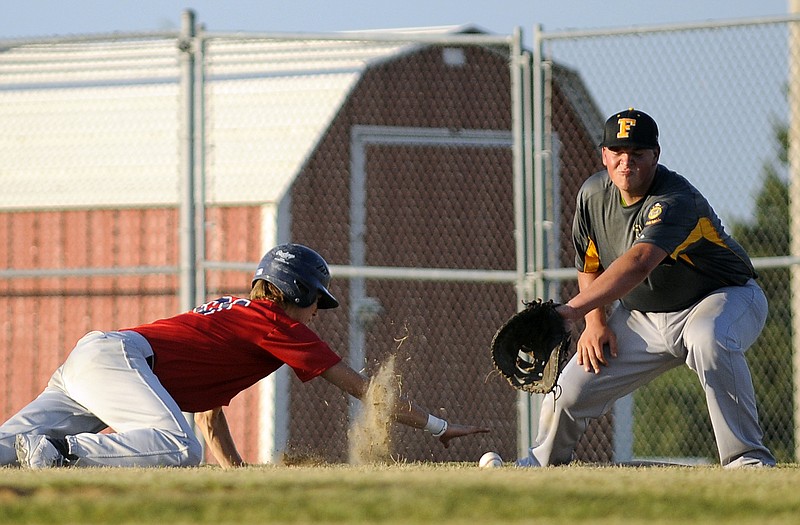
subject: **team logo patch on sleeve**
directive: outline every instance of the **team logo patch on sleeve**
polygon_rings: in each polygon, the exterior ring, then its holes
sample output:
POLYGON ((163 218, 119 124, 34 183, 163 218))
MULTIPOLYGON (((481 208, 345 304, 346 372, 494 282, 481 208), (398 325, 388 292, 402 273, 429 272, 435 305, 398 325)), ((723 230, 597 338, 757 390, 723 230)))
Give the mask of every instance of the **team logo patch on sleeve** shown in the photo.
POLYGON ((664 206, 661 202, 657 202, 649 209, 647 216, 647 220, 644 225, 647 226, 660 222, 664 211, 664 206))

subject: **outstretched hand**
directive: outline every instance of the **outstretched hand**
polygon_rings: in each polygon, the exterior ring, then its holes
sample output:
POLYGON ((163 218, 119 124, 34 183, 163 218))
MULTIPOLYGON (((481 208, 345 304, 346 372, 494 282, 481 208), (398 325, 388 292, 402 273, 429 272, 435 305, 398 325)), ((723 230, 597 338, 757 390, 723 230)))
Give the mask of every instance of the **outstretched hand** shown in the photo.
POLYGON ((463 425, 455 423, 450 423, 445 433, 438 438, 445 448, 449 448, 450 441, 454 438, 462 437, 474 434, 490 432, 490 429, 471 425, 463 425))

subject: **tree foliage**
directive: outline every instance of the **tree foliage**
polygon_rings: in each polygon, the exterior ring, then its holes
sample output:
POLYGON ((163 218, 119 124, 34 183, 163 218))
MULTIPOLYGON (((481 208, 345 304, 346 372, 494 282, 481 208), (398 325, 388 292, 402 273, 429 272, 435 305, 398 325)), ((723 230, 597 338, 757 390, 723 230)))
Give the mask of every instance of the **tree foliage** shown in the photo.
MULTIPOLYGON (((759 415, 765 434, 765 441, 780 461, 792 461, 794 456, 792 353, 790 275, 788 268, 759 270, 759 281, 767 296, 770 306, 769 316, 761 336, 747 354, 750 363, 759 406, 759 415)), ((789 182, 783 174, 788 164, 788 127, 781 125, 774 125, 774 134, 778 149, 777 160, 764 162, 762 173, 762 182, 760 190, 756 196, 753 220, 734 222, 731 228, 732 234, 744 247, 752 257, 789 256, 791 237, 790 227, 789 182)))

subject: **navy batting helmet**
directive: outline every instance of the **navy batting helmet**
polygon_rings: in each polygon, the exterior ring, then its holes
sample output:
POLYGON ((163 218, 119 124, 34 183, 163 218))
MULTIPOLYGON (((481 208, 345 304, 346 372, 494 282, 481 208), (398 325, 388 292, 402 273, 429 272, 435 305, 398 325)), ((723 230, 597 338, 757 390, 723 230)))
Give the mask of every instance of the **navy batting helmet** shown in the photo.
POLYGON ((318 300, 318 308, 323 309, 337 308, 339 304, 335 297, 327 289, 330 282, 330 273, 326 261, 315 251, 303 245, 290 243, 276 246, 264 255, 255 272, 252 282, 254 285, 257 280, 264 280, 271 283, 281 291, 288 301, 300 307, 308 307, 318 300))

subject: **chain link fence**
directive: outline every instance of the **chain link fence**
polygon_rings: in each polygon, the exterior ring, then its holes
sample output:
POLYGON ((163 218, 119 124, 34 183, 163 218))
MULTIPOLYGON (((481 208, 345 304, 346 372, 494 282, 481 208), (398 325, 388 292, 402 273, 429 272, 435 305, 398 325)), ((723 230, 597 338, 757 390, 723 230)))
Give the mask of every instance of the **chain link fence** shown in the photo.
MULTIPOLYGON (((568 240, 575 193, 582 180, 601 167, 596 146, 606 115, 632 105, 653 114, 662 129, 663 162, 686 176, 708 195, 728 226, 756 258, 772 306, 768 328, 749 355, 768 444, 783 461, 794 458, 790 327, 789 262, 776 265, 775 256, 789 256, 786 158, 788 26, 787 20, 598 33, 539 33, 533 53, 520 50, 519 37, 485 35, 468 27, 328 35, 207 34, 188 23, 180 34, 113 35, 0 43, 0 164, 0 393, 0 419, 7 417, 38 393, 76 340, 88 330, 124 328, 174 314, 222 294, 246 295, 254 266, 267 248, 287 240, 312 245, 333 265, 332 289, 343 307, 319 314, 313 326, 352 366, 370 373, 395 354, 403 392, 441 417, 492 427, 492 433, 464 440, 446 450, 427 434, 395 425, 391 452, 398 461, 474 461, 487 449, 511 459, 529 444, 536 400, 519 396, 492 371, 487 349, 495 329, 520 306, 519 298, 546 293, 530 283, 544 276, 553 293, 574 293, 573 255, 568 240)), ((236 440, 247 461, 271 461, 279 457, 348 460, 348 431, 359 407, 321 379, 304 385, 282 371, 238 396, 226 410, 236 440)), ((580 459, 602 462, 622 457, 689 457, 713 461, 714 447, 699 385, 686 371, 674 371, 636 394, 631 402, 592 427, 577 452, 580 459)))
MULTIPOLYGON (((790 22, 783 18, 734 22, 640 28, 601 32, 542 33, 538 35, 546 84, 541 118, 545 125, 545 171, 560 183, 562 210, 568 210, 584 177, 602 168, 598 154, 586 158, 568 151, 575 139, 560 121, 569 94, 559 87, 558 78, 569 72, 579 75, 595 106, 591 114, 603 118, 631 106, 648 112, 660 124, 661 162, 690 179, 709 199, 728 229, 754 257, 771 308, 764 334, 747 355, 751 368, 766 442, 780 461, 794 461, 795 451, 793 392, 792 298, 790 290, 790 233, 788 148, 790 63, 800 57, 789 41, 790 22)), ((718 460, 703 393, 696 377, 688 368, 670 372, 617 405, 612 414, 593 425, 581 444, 579 454, 588 459, 607 458, 609 449, 619 458, 643 457, 680 458, 714 463, 718 460)), ((563 260, 569 265, 575 250, 562 240, 563 260)), ((570 222, 563 221, 556 236, 569 239, 570 222)), ((574 287, 566 286, 565 294, 574 293, 574 287)))
MULTIPOLYGON (((239 201, 267 191, 280 192, 281 173, 292 174, 291 187, 277 214, 276 242, 288 238, 317 248, 333 266, 333 289, 344 307, 318 316, 314 327, 355 368, 371 374, 395 354, 404 394, 447 418, 493 425, 497 444, 513 451, 516 439, 514 393, 492 378, 486 349, 495 324, 514 310, 514 217, 509 44, 481 45, 475 36, 446 36, 437 43, 418 33, 399 40, 378 34, 372 39, 279 39, 250 34, 243 37, 213 36, 205 41, 206 130, 215 140, 207 145, 208 188, 225 187, 251 169, 265 186, 235 185, 239 201), (241 65, 262 63, 270 64, 268 73, 241 71, 241 65), (493 404, 498 395, 505 409, 497 414, 493 404), (455 273, 477 271, 471 279, 455 273)), ((329 384, 319 380, 306 385, 288 379, 289 418, 285 457, 344 461, 349 458, 348 433, 359 408, 329 384)), ((398 426, 392 430, 392 455, 401 460, 469 460, 496 443, 482 437, 447 451, 426 434, 398 426)), ((232 281, 213 283, 209 273, 209 295, 249 283, 249 268, 232 281)), ((208 259, 222 265, 233 260, 223 246, 208 259)))
MULTIPOLYGON (((92 329, 120 329, 174 314, 222 294, 247 295, 254 266, 268 247, 289 240, 312 246, 326 257, 333 270, 332 291, 343 301, 340 309, 319 314, 313 326, 354 368, 372 373, 394 354, 404 394, 443 417, 493 427, 495 433, 446 449, 426 433, 395 427, 390 453, 399 460, 472 460, 491 447, 513 456, 517 435, 514 392, 492 375, 487 348, 495 327, 516 309, 515 222, 510 37, 485 35, 467 28, 432 28, 387 34, 277 35, 202 33, 189 17, 180 34, 94 36, 3 43, 0 58, 0 117, 10 131, 0 139, 0 174, 5 190, 0 199, 0 313, 0 365, 4 379, 0 417, 6 418, 38 393, 79 336, 92 329)), ((239 395, 226 410, 237 443, 248 462, 311 457, 328 461, 348 461, 348 432, 360 407, 321 379, 304 385, 284 370, 239 395)))
POLYGON ((178 310, 178 183, 178 59, 174 37, 144 35, 131 40, 81 39, 0 43, 0 121, 7 132, 0 137, 0 313, 0 418, 6 419, 43 389, 49 377, 81 336, 92 329, 113 330, 171 314, 178 310))

